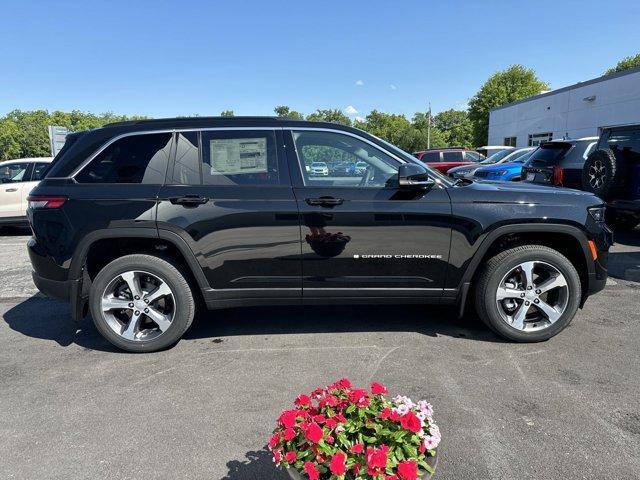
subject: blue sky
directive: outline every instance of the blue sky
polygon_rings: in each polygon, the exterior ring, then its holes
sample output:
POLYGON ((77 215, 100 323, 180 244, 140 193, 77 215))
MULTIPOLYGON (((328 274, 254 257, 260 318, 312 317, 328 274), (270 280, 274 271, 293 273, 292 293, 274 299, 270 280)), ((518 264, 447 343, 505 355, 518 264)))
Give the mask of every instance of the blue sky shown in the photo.
POLYGON ((425 110, 429 100, 435 112, 449 108, 462 108, 489 75, 517 62, 533 69, 555 88, 596 77, 623 57, 640 52, 640 2, 634 1, 420 1, 241 1, 57 1, 3 0, 0 6, 0 115, 16 108, 143 114, 155 117, 196 114, 217 116, 222 110, 233 109, 237 115, 269 115, 279 103, 308 114, 317 108, 354 108, 361 117, 374 108, 387 112, 411 114, 425 110))

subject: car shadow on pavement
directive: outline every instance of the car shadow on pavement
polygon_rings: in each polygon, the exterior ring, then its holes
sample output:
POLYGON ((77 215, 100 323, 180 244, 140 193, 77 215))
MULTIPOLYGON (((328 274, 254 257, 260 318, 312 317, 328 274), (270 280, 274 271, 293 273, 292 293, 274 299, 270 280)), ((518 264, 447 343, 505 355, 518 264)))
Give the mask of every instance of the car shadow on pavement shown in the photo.
POLYGON ((428 305, 343 305, 341 306, 301 306, 251 307, 210 311, 201 313, 194 321, 193 326, 185 333, 184 339, 208 338, 249 335, 328 333, 373 332, 414 332, 431 337, 446 336, 464 338, 489 342, 502 342, 502 340, 489 330, 473 312, 468 312, 463 319, 457 319, 457 308, 428 305))
POLYGON ((275 480, 282 480, 289 478, 283 470, 274 468, 273 457, 269 450, 264 449, 259 451, 250 451, 245 454, 246 461, 234 460, 227 462, 228 474, 221 479, 223 480, 252 480, 256 479, 275 480))
POLYGON ((637 229, 630 232, 616 232, 614 238, 616 244, 623 247, 609 253, 607 269, 610 277, 629 281, 640 282, 640 248, 633 248, 640 247, 640 230, 637 229), (631 249, 625 247, 632 247, 631 249))
POLYGON ((68 304, 49 299, 41 295, 37 294, 10 308, 2 317, 11 329, 29 337, 54 341, 59 345, 65 347, 75 344, 87 349, 115 352, 120 352, 100 336, 88 317, 79 322, 73 321, 70 317, 68 304))

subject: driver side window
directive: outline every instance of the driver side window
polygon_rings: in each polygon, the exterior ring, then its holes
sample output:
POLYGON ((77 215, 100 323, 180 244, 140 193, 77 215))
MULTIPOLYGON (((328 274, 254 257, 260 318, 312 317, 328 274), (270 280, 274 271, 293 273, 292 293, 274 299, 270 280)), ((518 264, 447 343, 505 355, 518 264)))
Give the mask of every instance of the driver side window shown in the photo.
POLYGON ((400 163, 396 160, 379 149, 357 138, 336 132, 320 131, 293 131, 293 137, 305 186, 346 187, 374 188, 397 187, 397 174, 400 163))

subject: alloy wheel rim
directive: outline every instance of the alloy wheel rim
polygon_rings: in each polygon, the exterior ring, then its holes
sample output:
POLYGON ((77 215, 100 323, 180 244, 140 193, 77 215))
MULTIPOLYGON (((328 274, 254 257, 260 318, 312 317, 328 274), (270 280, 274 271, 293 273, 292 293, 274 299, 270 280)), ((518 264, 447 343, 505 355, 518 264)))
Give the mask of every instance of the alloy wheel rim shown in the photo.
POLYGON ((569 298, 569 288, 566 278, 557 268, 548 263, 540 261, 529 261, 521 263, 510 270, 502 279, 497 289, 495 299, 501 318, 511 327, 521 331, 528 332, 539 331, 548 328, 560 319, 567 307, 569 298))
POLYGON ((597 160, 590 166, 588 171, 589 181, 591 187, 596 189, 603 185, 606 174, 606 168, 600 160, 597 160))
POLYGON ((126 271, 113 278, 106 287, 101 298, 101 312, 108 325, 116 334, 129 341, 139 342, 157 338, 169 329, 175 316, 175 296, 166 281, 154 274, 142 271, 126 271))

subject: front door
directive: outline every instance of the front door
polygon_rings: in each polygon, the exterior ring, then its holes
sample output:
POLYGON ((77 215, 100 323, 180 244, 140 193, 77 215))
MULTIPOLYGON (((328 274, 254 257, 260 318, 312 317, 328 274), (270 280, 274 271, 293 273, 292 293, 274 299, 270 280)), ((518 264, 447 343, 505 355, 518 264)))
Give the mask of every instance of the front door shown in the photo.
POLYGON ((284 155, 281 150, 282 130, 272 129, 226 129, 178 132, 175 159, 169 166, 168 183, 160 190, 157 216, 158 228, 173 231, 182 237, 191 248, 200 264, 209 285, 208 299, 213 301, 246 298, 300 298, 301 292, 300 232, 297 208, 284 155))
POLYGON ((0 179, 2 183, 0 185, 0 219, 22 217, 26 217, 26 204, 24 207, 22 201, 24 183, 29 180, 32 168, 30 163, 26 162, 22 163, 14 163, 0 167, 0 179))
POLYGON ((287 142, 295 193, 301 215, 302 243, 303 297, 341 296, 346 297, 436 297, 442 295, 448 259, 451 230, 450 225, 451 207, 447 192, 437 186, 425 192, 416 193, 399 190, 397 183, 397 170, 403 160, 363 137, 336 130, 301 129, 287 132, 287 142), (317 175, 309 166, 315 162, 325 162, 330 175, 317 175))

